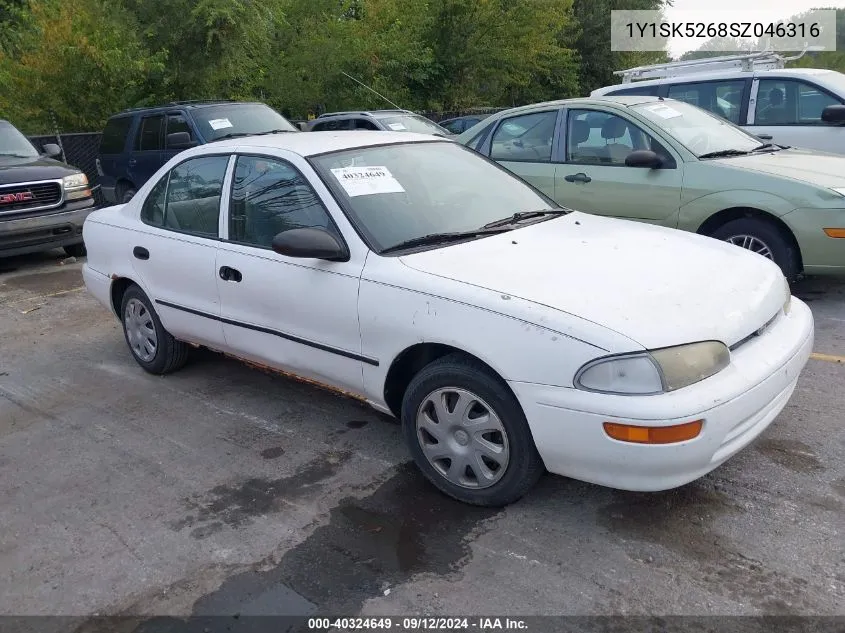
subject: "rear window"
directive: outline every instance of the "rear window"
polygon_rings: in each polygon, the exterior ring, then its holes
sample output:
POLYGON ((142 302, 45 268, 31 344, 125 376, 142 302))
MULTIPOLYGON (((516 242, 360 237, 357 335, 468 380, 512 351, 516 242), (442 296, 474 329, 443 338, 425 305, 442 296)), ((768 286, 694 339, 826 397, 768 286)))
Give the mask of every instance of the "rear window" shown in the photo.
POLYGON ((132 121, 132 117, 120 117, 111 119, 107 122, 101 138, 100 149, 100 154, 113 154, 122 153, 125 147, 126 138, 132 121))

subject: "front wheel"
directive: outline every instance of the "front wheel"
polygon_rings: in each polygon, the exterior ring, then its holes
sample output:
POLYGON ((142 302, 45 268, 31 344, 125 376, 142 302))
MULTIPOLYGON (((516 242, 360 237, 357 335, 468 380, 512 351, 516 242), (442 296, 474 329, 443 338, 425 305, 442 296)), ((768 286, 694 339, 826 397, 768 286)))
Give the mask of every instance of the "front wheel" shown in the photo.
POLYGON ((798 277, 798 254, 793 245, 778 227, 769 222, 756 218, 740 218, 726 223, 711 233, 711 237, 722 240, 755 253, 773 261, 778 265, 789 282, 793 282, 798 277))
POLYGON ((138 285, 132 285, 125 291, 121 304, 121 317, 126 341, 135 360, 144 369, 150 373, 160 375, 170 373, 182 367, 187 361, 189 348, 185 343, 174 338, 163 326, 149 299, 138 285))
POLYGON ((75 244, 64 246, 63 249, 68 256, 73 257, 81 257, 85 256, 87 252, 84 243, 75 244))
POLYGON ((426 477, 445 494, 466 503, 483 506, 500 507, 515 502, 530 490, 545 470, 535 446, 527 421, 519 404, 504 382, 482 365, 460 354, 452 354, 430 363, 413 378, 404 396, 401 415, 405 439, 416 463, 426 477))

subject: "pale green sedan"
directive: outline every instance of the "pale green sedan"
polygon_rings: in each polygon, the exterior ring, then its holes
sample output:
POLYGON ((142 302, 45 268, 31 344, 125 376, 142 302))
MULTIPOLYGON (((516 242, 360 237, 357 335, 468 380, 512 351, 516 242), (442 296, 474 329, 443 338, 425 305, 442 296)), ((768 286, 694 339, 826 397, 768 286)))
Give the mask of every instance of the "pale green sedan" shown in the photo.
POLYGON ((708 235, 752 250, 775 261, 791 281, 801 274, 845 275, 845 156, 775 146, 702 109, 679 101, 652 97, 621 96, 564 100, 533 105, 499 112, 461 134, 457 140, 516 173, 562 205, 590 213, 647 222, 708 235))

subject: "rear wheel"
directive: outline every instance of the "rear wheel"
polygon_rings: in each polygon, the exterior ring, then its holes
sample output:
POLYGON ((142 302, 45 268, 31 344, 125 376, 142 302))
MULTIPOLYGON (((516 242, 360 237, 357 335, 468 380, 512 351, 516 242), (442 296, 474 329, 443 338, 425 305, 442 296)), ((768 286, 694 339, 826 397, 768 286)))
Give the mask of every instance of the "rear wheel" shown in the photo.
POLYGON ((774 261, 781 269, 785 277, 791 282, 795 280, 798 275, 798 254, 794 246, 788 238, 783 234, 782 230, 770 222, 757 218, 740 218, 726 223, 711 233, 711 237, 722 240, 755 253, 774 261))
POLYGON ((87 251, 84 243, 75 244, 64 246, 63 249, 68 256, 75 257, 82 257, 86 255, 87 251))
POLYGON ((142 368, 151 373, 160 375, 170 373, 184 366, 187 361, 189 348, 184 342, 176 340, 163 326, 149 299, 139 287, 133 284, 124 293, 121 304, 121 317, 126 341, 134 358, 142 368))
POLYGON ((512 503, 526 494, 544 472, 543 463, 537 451, 522 409, 504 382, 479 363, 459 354, 452 354, 430 363, 413 378, 404 396, 401 416, 406 441, 416 463, 428 479, 445 494, 469 504, 497 507, 512 503))

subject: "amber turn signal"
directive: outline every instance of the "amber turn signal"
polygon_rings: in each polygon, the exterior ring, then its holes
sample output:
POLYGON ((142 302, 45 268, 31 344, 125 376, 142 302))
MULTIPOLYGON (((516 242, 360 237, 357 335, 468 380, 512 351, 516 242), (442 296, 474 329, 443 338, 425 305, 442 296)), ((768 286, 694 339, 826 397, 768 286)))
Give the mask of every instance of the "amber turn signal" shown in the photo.
POLYGON ((825 228, 824 231, 828 237, 835 238, 845 238, 845 228, 825 228))
POLYGON ((621 441, 645 444, 667 444, 681 442, 695 438, 700 434, 703 424, 703 419, 678 425, 658 427, 637 426, 607 422, 603 423, 604 430, 611 438, 621 441))

